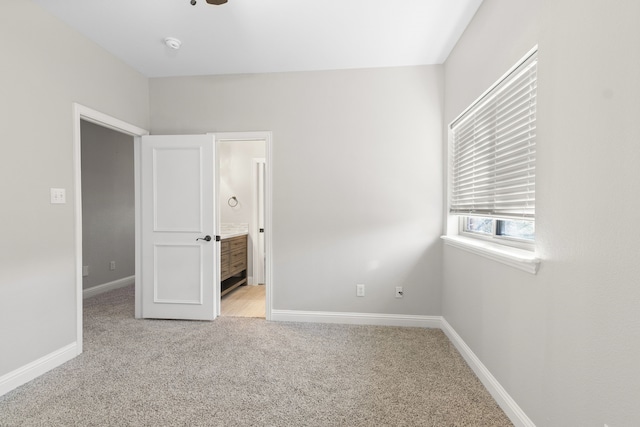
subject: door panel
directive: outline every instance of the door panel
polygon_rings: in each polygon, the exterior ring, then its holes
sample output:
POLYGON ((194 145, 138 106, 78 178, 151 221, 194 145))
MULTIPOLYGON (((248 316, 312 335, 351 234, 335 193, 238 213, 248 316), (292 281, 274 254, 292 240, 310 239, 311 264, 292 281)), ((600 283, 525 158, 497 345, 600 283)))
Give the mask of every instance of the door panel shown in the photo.
POLYGON ((200 273, 203 267, 203 248, 198 244, 184 245, 165 245, 157 244, 153 247, 155 251, 154 292, 154 303, 163 303, 202 304, 204 284, 200 273), (180 286, 174 286, 178 282, 180 286))
POLYGON ((142 318, 209 320, 215 319, 217 292, 214 286, 219 254, 215 239, 208 241, 201 239, 208 235, 214 235, 216 230, 214 182, 214 135, 190 135, 186 136, 142 136, 141 151, 142 241, 142 318))
POLYGON ((202 208, 203 188, 202 164, 203 152, 203 147, 181 148, 153 148, 153 181, 155 222, 154 231, 190 232, 201 232, 203 228, 202 208))

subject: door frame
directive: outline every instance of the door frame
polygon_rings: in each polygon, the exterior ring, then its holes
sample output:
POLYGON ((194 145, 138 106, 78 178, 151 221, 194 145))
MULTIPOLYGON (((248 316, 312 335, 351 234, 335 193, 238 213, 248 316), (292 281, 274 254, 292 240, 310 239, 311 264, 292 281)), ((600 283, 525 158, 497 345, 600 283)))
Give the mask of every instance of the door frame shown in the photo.
MULTIPOLYGON (((84 120, 112 130, 132 136, 134 141, 134 180, 135 202, 135 318, 142 318, 141 259, 141 206, 140 189, 141 183, 140 170, 141 136, 150 135, 149 131, 78 103, 72 103, 73 138, 73 170, 75 223, 74 227, 76 308, 76 347, 78 356, 83 350, 83 307, 82 252, 82 214, 81 121, 84 120)), ((271 320, 272 303, 273 299, 272 278, 272 261, 273 257, 272 238, 272 131, 258 131, 256 132, 215 132, 216 140, 215 144, 216 156, 219 141, 265 140, 265 161, 266 165, 265 178, 265 249, 266 255, 265 270, 265 314, 266 320, 271 320)), ((217 301, 218 310, 221 302, 217 301)))
MULTIPOLYGON (((254 132, 215 132, 216 161, 219 162, 218 148, 220 142, 259 141, 265 141, 265 213, 264 223, 265 231, 264 235, 265 243, 265 317, 267 321, 272 319, 273 284, 272 280, 273 274, 272 262, 273 258, 272 239, 272 203, 273 199, 272 184, 272 132, 268 131, 256 131, 254 132)), ((216 186, 219 186, 219 167, 216 167, 216 186)), ((218 301, 218 310, 220 307, 220 301, 218 301)), ((219 188, 215 189, 219 194, 219 188)))
MULTIPOLYGON (((260 199, 260 193, 259 184, 262 183, 262 200, 263 228, 267 228, 264 223, 265 200, 266 186, 265 182, 266 164, 266 160, 265 156, 260 158, 252 158, 252 190, 253 206, 252 213, 253 225, 252 223, 256 238, 260 239, 260 223, 259 219, 260 199), (259 176, 259 165, 262 165, 262 177, 259 176)), ((262 272, 259 276, 263 282, 261 282, 257 279, 258 275, 257 272, 260 268, 261 264, 259 260, 261 251, 253 249, 253 283, 257 284, 262 283, 264 284, 265 278, 265 266, 262 264, 262 272)), ((266 252, 264 245, 263 244, 262 252, 263 256, 266 252)), ((261 238, 264 244, 264 234, 261 238)), ((263 264, 267 261, 263 259, 263 264)), ((258 249, 260 246, 258 243, 258 249)))
MULTIPOLYGON (((74 183, 75 239, 75 274, 76 296, 76 341, 77 355, 83 352, 83 291, 82 268, 82 187, 81 178, 82 174, 81 163, 81 121, 84 120, 115 131, 132 136, 134 141, 134 158, 135 224, 135 282, 137 287, 140 282, 141 267, 140 238, 141 229, 140 224, 140 180, 139 173, 140 143, 142 135, 149 135, 148 131, 98 111, 77 103, 73 103, 73 155, 74 183)), ((139 293, 136 288, 136 318, 139 314, 139 293)))

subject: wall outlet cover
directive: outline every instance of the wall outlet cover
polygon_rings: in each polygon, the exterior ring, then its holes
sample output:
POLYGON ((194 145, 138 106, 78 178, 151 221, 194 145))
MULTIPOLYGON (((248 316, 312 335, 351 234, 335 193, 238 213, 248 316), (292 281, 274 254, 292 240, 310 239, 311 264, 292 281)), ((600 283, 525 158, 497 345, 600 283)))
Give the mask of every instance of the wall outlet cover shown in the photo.
POLYGON ((62 188, 50 188, 50 203, 53 204, 65 204, 66 202, 66 189, 62 188))
POLYGON ((398 285, 395 289, 395 298, 403 298, 403 287, 399 286, 398 285))

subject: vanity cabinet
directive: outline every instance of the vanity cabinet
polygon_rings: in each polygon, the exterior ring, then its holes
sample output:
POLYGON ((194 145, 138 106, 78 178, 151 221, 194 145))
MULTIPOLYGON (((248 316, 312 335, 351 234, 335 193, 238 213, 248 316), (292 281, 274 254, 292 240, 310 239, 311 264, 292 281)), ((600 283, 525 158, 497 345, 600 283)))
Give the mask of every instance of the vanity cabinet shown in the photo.
POLYGON ((237 287, 247 283, 247 235, 233 237, 222 239, 221 242, 220 274, 221 280, 221 296, 230 292, 237 287))

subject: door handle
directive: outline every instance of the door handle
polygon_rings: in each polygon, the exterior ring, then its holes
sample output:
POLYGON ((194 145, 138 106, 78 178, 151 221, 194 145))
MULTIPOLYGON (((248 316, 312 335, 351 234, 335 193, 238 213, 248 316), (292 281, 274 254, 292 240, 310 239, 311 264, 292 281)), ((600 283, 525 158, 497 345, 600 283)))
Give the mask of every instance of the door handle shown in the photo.
POLYGON ((212 240, 211 236, 209 235, 207 235, 203 238, 197 238, 196 241, 201 240, 207 241, 208 242, 212 240))

